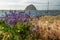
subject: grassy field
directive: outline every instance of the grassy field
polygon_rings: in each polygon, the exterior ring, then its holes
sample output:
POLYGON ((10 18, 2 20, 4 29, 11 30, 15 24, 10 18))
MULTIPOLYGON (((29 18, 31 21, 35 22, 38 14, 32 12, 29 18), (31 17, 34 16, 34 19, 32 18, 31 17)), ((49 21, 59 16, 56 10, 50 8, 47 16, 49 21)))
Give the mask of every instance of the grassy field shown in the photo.
POLYGON ((60 40, 60 15, 56 15, 58 16, 43 16, 39 17, 39 19, 35 17, 34 18, 30 18, 30 21, 29 22, 25 22, 17 21, 17 23, 15 24, 11 24, 10 26, 6 25, 6 21, 0 21, 0 40, 60 40))
POLYGON ((43 16, 39 18, 39 19, 38 21, 35 17, 35 21, 34 19, 32 23, 34 25, 39 25, 39 29, 37 33, 39 33, 36 35, 39 35, 39 40, 60 40, 60 15, 56 16, 43 16))

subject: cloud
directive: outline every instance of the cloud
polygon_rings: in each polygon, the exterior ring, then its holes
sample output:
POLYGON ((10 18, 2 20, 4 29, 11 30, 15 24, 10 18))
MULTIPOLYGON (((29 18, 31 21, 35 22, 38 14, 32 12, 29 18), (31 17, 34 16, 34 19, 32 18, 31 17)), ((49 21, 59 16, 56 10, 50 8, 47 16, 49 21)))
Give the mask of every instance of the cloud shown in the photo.
POLYGON ((60 5, 60 0, 49 0, 50 5, 60 5))
POLYGON ((31 4, 29 3, 34 4, 47 4, 49 2, 46 0, 33 0, 29 1, 29 0, 24 3, 28 3, 31 4))
POLYGON ((48 1, 49 1, 49 9, 54 10, 52 9, 56 10, 60 10, 60 0, 5 0, 0 0, 0 10, 4 9, 7 10, 7 9, 10 10, 11 9, 16 10, 20 10, 20 9, 24 10, 27 6, 31 4, 35 5, 35 7, 39 10, 46 10, 48 6, 48 1))

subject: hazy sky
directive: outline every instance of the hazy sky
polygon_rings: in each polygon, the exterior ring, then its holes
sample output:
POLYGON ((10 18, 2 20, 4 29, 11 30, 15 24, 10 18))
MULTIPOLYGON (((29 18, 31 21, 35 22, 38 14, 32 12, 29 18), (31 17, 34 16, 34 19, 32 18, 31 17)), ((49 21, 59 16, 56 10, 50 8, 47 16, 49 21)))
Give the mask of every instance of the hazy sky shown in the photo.
POLYGON ((60 0, 5 0, 0 0, 0 11, 1 9, 10 10, 21 10, 19 9, 24 10, 28 5, 32 4, 36 6, 35 7, 39 10, 46 10, 48 7, 48 1, 49 1, 49 9, 52 10, 60 10, 60 0))

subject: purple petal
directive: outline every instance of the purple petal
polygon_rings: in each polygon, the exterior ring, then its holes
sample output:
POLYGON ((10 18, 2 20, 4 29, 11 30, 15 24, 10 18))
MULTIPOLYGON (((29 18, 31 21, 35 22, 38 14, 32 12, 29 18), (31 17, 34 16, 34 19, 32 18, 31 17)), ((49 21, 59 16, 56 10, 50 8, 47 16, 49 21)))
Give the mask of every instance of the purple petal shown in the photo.
POLYGON ((36 30, 39 30, 39 26, 36 26, 36 30))

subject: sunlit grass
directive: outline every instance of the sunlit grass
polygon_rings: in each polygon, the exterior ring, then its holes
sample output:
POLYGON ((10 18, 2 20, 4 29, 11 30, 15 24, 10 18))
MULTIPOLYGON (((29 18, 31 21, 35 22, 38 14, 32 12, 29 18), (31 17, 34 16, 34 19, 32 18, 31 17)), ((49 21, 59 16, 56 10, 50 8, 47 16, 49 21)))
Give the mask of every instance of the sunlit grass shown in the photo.
POLYGON ((16 22, 18 23, 14 24, 7 25, 7 22, 5 21, 0 21, 0 40, 60 40, 60 15, 56 15, 58 16, 43 16, 39 17, 39 19, 35 17, 33 18, 29 18, 29 22, 26 22, 18 21, 16 22), (30 20, 31 19, 33 20, 30 20), (37 26, 38 26, 38 27, 37 28, 37 26))
POLYGON ((59 33, 60 29, 60 16, 59 15, 57 16, 45 16, 39 17, 41 18, 37 21, 38 23, 37 24, 39 25, 40 29, 38 33, 40 33, 40 36, 41 40, 60 40, 59 36, 60 38, 60 31, 59 33))

